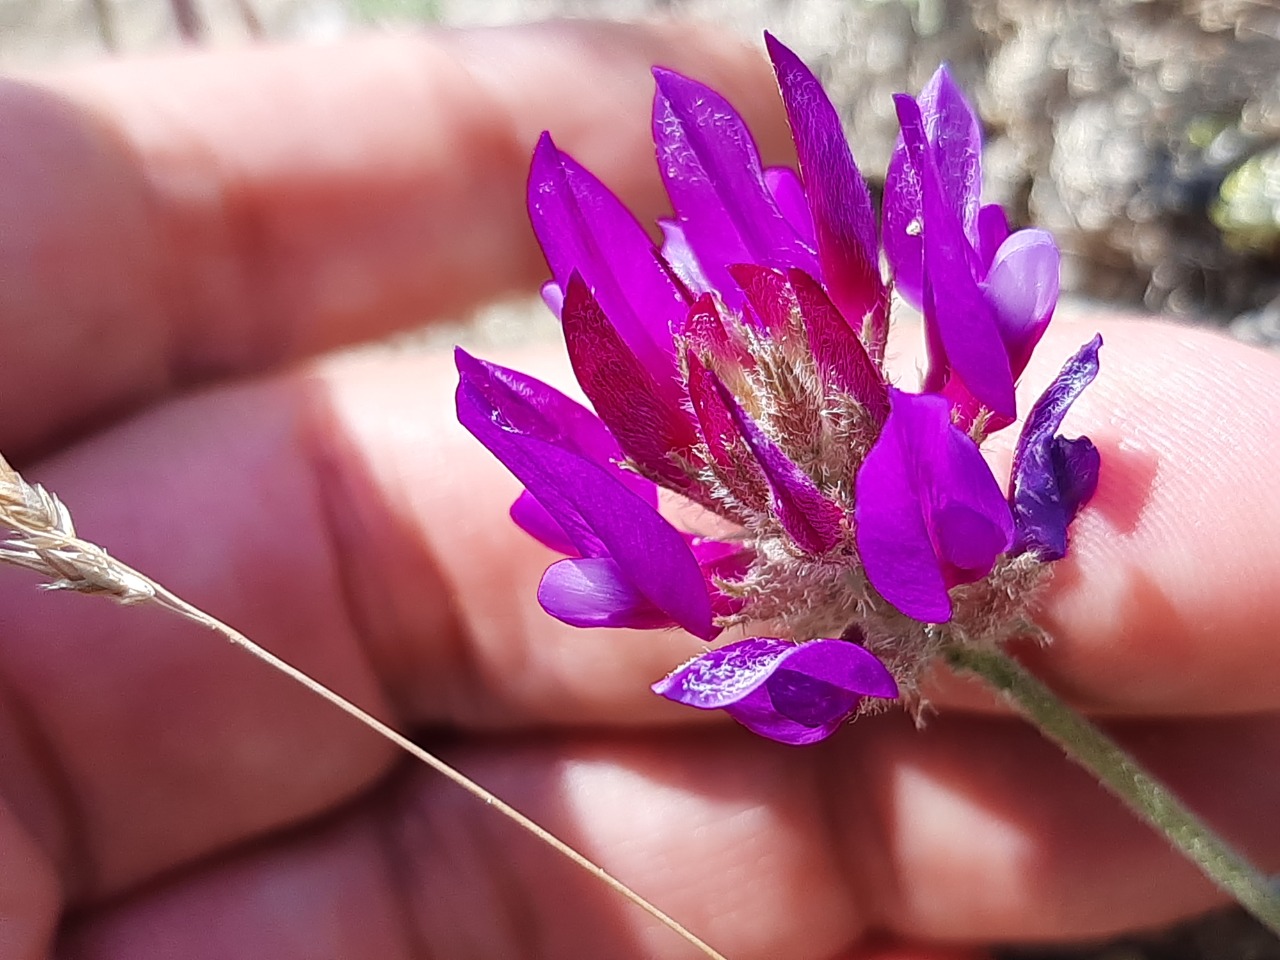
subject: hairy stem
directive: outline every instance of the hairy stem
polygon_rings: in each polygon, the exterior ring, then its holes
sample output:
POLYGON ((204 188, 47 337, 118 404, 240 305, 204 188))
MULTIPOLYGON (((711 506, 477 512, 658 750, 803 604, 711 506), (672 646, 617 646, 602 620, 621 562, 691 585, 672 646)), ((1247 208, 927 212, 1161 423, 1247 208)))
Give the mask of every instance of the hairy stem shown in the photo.
POLYGON ((1048 738, 1058 744, 1070 758, 1094 775, 1101 783, 1201 869, 1206 876, 1237 901, 1270 931, 1280 936, 1280 889, 1205 823, 1172 792, 1094 724, 1072 709, 1014 659, 995 649, 983 649, 954 645, 944 651, 945 660, 957 670, 978 676, 996 689, 1048 738))

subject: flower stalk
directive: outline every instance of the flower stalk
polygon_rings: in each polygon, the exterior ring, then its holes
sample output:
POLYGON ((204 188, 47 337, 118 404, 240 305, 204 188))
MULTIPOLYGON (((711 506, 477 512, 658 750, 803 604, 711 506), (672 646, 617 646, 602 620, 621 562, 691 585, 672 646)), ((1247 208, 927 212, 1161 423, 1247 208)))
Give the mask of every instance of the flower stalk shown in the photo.
POLYGON ((1164 837, 1223 891, 1231 896, 1271 932, 1280 935, 1280 889, 1192 811, 1174 793, 1096 725, 1074 710, 1014 659, 998 649, 953 645, 946 647, 941 656, 953 669, 978 677, 1001 694, 1047 737, 1164 837))

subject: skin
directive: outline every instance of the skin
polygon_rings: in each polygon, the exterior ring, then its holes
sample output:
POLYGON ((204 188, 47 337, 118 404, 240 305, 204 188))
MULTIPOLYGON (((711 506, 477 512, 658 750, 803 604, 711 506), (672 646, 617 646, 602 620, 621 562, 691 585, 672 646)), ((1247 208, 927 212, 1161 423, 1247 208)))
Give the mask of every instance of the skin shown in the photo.
MULTIPOLYGON (((422 741, 591 856, 734 958, 947 958, 982 953, 991 942, 1079 938, 1165 923, 1218 902, 1208 885, 1029 728, 953 677, 936 682, 937 714, 922 733, 897 711, 860 721, 816 749, 787 749, 651 695, 646 685, 699 648, 681 634, 575 631, 536 608, 535 583, 551 556, 507 521, 515 481, 453 421, 449 358, 409 349, 316 356, 534 285, 544 272, 521 210, 527 154, 544 127, 650 220, 663 204, 645 138, 651 62, 693 73, 744 105, 769 157, 785 160, 785 128, 760 57, 704 30, 576 24, 117 63, 0 84, 0 357, 0 449, 71 505, 81 532, 422 741)), ((30 574, 0 570, 0 958, 131 958, 690 957, 687 946, 486 809, 239 651, 157 611, 35 591, 30 574)), ((1027 402, 1092 331, 1104 332, 1103 372, 1067 422, 1099 443, 1105 462, 1098 497, 1078 520, 1042 616, 1058 642, 1025 658, 1055 687, 1092 711, 1262 866, 1280 867, 1280 834, 1269 827, 1280 796, 1280 662, 1271 649, 1280 632, 1280 506, 1272 493, 1280 360, 1209 333, 1096 315, 1052 331, 1024 380, 1027 402)), ((564 383, 565 363, 550 351, 494 357, 564 383)))

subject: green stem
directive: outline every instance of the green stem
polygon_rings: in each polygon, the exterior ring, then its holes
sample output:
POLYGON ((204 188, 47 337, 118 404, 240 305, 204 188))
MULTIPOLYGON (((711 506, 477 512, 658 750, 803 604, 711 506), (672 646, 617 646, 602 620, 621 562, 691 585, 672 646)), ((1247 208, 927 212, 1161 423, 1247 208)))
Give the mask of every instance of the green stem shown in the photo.
POLYGON ((953 668, 979 676, 1013 703, 1044 735, 1062 747, 1068 756, 1087 770, 1192 861, 1203 873, 1275 934, 1280 935, 1280 889, 1205 824, 1166 787, 1100 729, 1068 706, 1015 660, 995 649, 949 646, 942 655, 953 668))

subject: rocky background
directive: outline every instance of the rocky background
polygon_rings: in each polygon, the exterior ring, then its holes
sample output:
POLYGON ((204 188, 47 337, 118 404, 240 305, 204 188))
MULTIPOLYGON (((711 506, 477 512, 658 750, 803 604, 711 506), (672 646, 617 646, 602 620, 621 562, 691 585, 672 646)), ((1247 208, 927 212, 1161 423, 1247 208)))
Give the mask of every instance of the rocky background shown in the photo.
MULTIPOLYGON (((322 39, 369 27, 402 29, 426 22, 450 25, 503 24, 552 16, 636 17, 657 14, 698 17, 755 40, 767 25, 816 67, 841 107, 864 170, 883 170, 897 130, 888 93, 918 89, 940 61, 947 59, 980 106, 989 134, 985 157, 988 196, 1003 202, 1020 220, 1050 228, 1065 251, 1065 286, 1076 298, 1162 311, 1194 322, 1218 324, 1243 339, 1280 349, 1280 0, 0 0, 0 69, 15 69, 112 53, 143 52, 190 42, 216 46, 269 38, 322 39)), ((1023 960, 1280 960, 1280 943, 1230 910, 1158 935, 1065 951, 1007 951, 1005 957, 1023 960)), ((523 322, 508 309, 489 321, 506 326, 523 322)))

